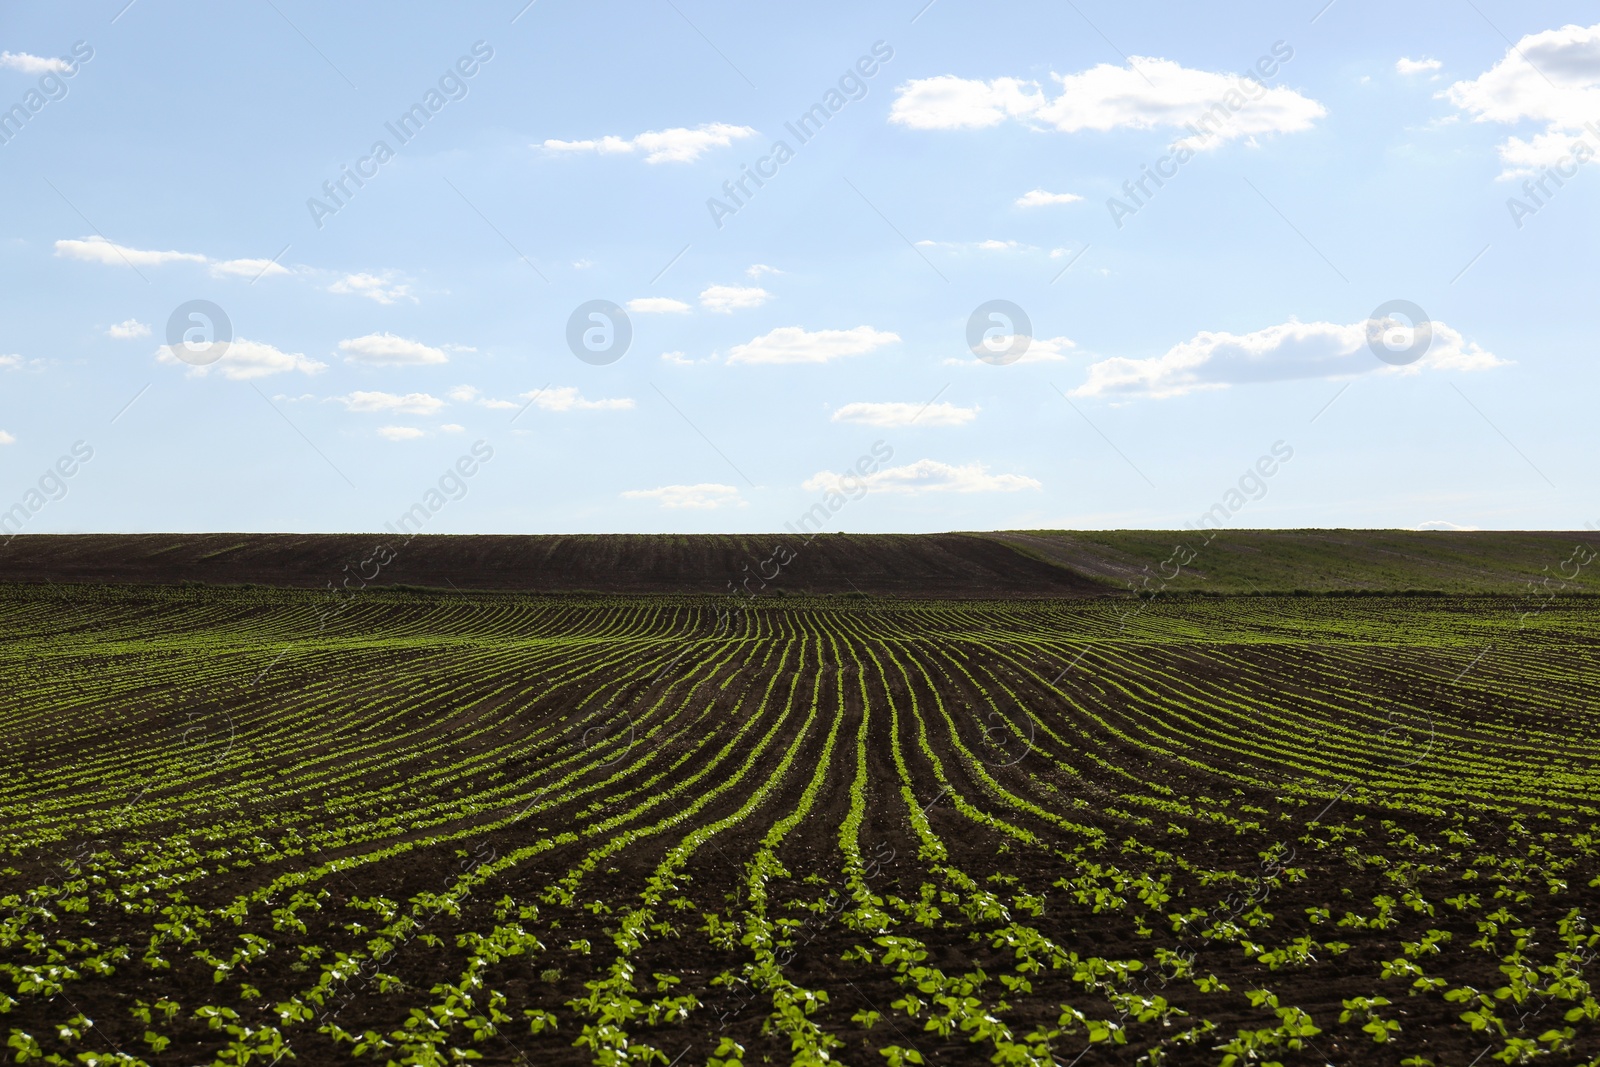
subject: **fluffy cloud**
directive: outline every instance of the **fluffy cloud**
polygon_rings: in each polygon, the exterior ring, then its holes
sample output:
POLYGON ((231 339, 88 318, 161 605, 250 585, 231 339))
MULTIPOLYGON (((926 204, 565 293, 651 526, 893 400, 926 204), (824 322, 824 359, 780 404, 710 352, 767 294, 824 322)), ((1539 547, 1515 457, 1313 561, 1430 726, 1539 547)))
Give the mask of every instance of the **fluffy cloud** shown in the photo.
POLYGON ((420 415, 432 415, 445 405, 445 401, 425 393, 411 393, 400 395, 377 391, 356 391, 345 396, 333 398, 345 405, 347 410, 358 413, 385 413, 389 412, 420 415))
POLYGON ((752 264, 745 272, 750 279, 758 281, 763 275, 768 274, 780 275, 785 272, 765 264, 752 264))
POLYGON ((0 430, 0 445, 9 445, 15 443, 16 438, 11 434, 3 430, 0 430))
POLYGON ((349 361, 384 366, 443 364, 449 361, 449 356, 442 349, 433 347, 389 333, 383 332, 340 341, 338 346, 349 361))
POLYGON ((771 294, 763 288, 719 285, 711 285, 699 294, 699 299, 702 306, 714 312, 731 313, 736 310, 752 309, 759 307, 769 300, 771 294))
POLYGON ((207 257, 201 254, 172 251, 157 251, 141 250, 119 245, 99 236, 95 236, 79 240, 57 240, 54 245, 56 256, 115 266, 157 266, 172 262, 188 262, 207 263, 207 257))
POLYGON ((732 346, 727 363, 778 364, 807 363, 823 363, 842 357, 863 354, 900 340, 897 334, 863 325, 851 329, 808 331, 800 327, 779 327, 746 343, 732 346))
POLYGON ((232 341, 218 361, 210 365, 191 366, 177 356, 171 346, 163 346, 157 350, 157 361, 164 364, 190 366, 189 373, 194 376, 204 376, 214 369, 230 380, 247 380, 296 371, 310 375, 319 373, 327 368, 326 364, 297 353, 284 353, 271 345, 239 338, 232 341))
POLYGON ((209 269, 212 275, 218 277, 245 277, 253 279, 278 275, 288 275, 290 271, 274 260, 257 258, 246 258, 213 262, 209 269))
POLYGON ((1197 390, 1226 388, 1238 384, 1319 378, 1343 378, 1376 371, 1415 374, 1425 369, 1475 371, 1507 364, 1442 322, 1432 322, 1432 341, 1427 353, 1413 364, 1395 367, 1378 360, 1369 347, 1369 331, 1377 338, 1409 329, 1396 322, 1341 325, 1324 322, 1303 323, 1292 321, 1242 335, 1204 331, 1172 348, 1162 356, 1146 359, 1115 357, 1091 364, 1086 382, 1072 392, 1077 396, 1178 396, 1197 390))
POLYGON ((417 439, 426 435, 424 430, 412 427, 392 425, 381 427, 376 431, 379 435, 387 440, 396 442, 417 439))
POLYGON ((55 254, 60 257, 114 266, 153 267, 175 262, 189 262, 209 264, 210 273, 216 277, 247 277, 253 279, 263 276, 290 274, 288 269, 270 259, 241 259, 214 261, 204 254, 173 251, 142 250, 120 245, 97 235, 79 240, 67 239, 55 241, 55 254))
POLYGON ((661 297, 648 297, 629 300, 626 306, 629 311, 642 314, 685 313, 691 311, 690 305, 682 301, 671 298, 661 297))
POLYGON ((1053 193, 1037 188, 1024 194, 1015 200, 1015 206, 1022 207, 1033 207, 1064 204, 1080 201, 1084 198, 1078 194, 1064 193, 1053 193))
MULTIPOLYGON (((474 403, 482 408, 487 408, 491 411, 513 411, 523 406, 513 400, 496 400, 492 397, 486 397, 474 386, 455 386, 444 395, 457 403, 474 403)), ((524 400, 534 394, 522 394, 524 400)))
POLYGON ((13 354, 0 355, 0 367, 14 369, 21 366, 23 361, 21 356, 13 354))
POLYGON ((121 323, 112 325, 107 331, 108 336, 117 339, 133 339, 151 336, 151 327, 133 318, 131 318, 121 323))
MULTIPOLYGON (((1031 338, 1024 353, 1007 365, 1016 365, 1032 363, 1059 362, 1066 359, 1069 352, 1076 348, 1076 343, 1064 335, 1052 338, 1031 338)), ((943 361, 945 365, 972 365, 978 363, 975 351, 972 356, 961 358, 951 357, 943 361)), ((1010 348, 1018 335, 1000 335, 993 339, 996 349, 1010 348)))
POLYGON ((1036 112, 1045 104, 1038 83, 1010 78, 1000 78, 989 81, 966 79, 949 74, 907 82, 897 88, 897 96, 891 109, 890 121, 916 129, 970 129, 996 126, 1008 118, 1022 118, 1036 112))
MULTIPOLYGON (((585 399, 576 387, 550 387, 539 391, 521 394, 521 399, 533 402, 534 406, 547 411, 557 412, 599 410, 627 410, 636 406, 632 398, 612 398, 593 400, 585 399)), ((497 402, 490 401, 486 406, 495 406, 497 402)))
POLYGON ((1181 128, 1214 115, 1224 120, 1207 137, 1193 139, 1193 147, 1212 147, 1229 139, 1278 132, 1306 130, 1327 111, 1320 103, 1283 86, 1267 87, 1263 83, 1231 75, 1186 68, 1171 60, 1132 56, 1130 66, 1101 64, 1079 74, 1051 74, 1061 92, 1052 98, 1037 82, 1006 78, 983 81, 946 75, 909 81, 899 86, 889 120, 915 129, 942 130, 989 128, 1011 119, 1062 132, 1088 130, 1181 128))
POLYGON ((992 238, 976 241, 965 242, 955 241, 939 241, 928 239, 915 241, 916 247, 945 250, 958 254, 965 254, 974 252, 997 253, 1035 253, 1042 251, 1036 246, 1011 239, 1001 239, 992 238))
POLYGON ((1553 130, 1533 135, 1528 141, 1514 135, 1497 147, 1497 153, 1506 168, 1498 177, 1504 180, 1536 176, 1541 170, 1559 163, 1566 163, 1572 158, 1575 147, 1587 141, 1566 131, 1553 130))
POLYGON ((62 73, 71 69, 68 61, 58 58, 49 58, 36 56, 26 53, 14 53, 7 51, 0 53, 0 68, 13 70, 28 74, 62 73))
POLYGON ((1459 81, 1440 94, 1478 122, 1512 124, 1529 121, 1543 125, 1544 131, 1529 142, 1513 137, 1500 147, 1500 153, 1509 168, 1501 177, 1519 177, 1564 156, 1572 139, 1600 112, 1600 24, 1588 27, 1571 25, 1524 36, 1492 68, 1475 79, 1459 81))
POLYGON ((692 128, 672 128, 642 133, 632 138, 606 136, 596 140, 563 141, 551 139, 543 142, 545 150, 561 152, 594 152, 602 154, 628 154, 644 151, 646 163, 691 162, 710 149, 729 146, 735 141, 753 136, 758 132, 752 128, 721 123, 711 123, 692 128))
POLYGON ((834 412, 831 421, 856 423, 878 427, 891 428, 915 425, 930 427, 965 425, 973 420, 979 411, 978 407, 964 408, 947 402, 931 404, 896 402, 857 402, 844 405, 834 412))
POLYGON ((822 471, 806 480, 802 488, 815 492, 833 491, 859 494, 861 483, 865 483, 869 491, 908 494, 937 493, 1009 492, 1042 488, 1041 483, 1030 477, 1011 474, 990 474, 986 465, 979 463, 952 465, 929 459, 924 459, 902 466, 886 468, 865 476, 822 471))
POLYGON ((628 490, 620 494, 624 499, 656 501, 662 508, 708 510, 732 506, 743 507, 748 505, 741 497, 737 487, 714 483, 699 483, 694 485, 670 485, 648 490, 628 490))
POLYGON ((381 275, 366 273, 355 273, 344 276, 328 287, 328 291, 335 294, 364 296, 380 304, 391 305, 401 300, 410 299, 414 304, 416 300, 410 293, 409 285, 395 282, 393 272, 386 272, 381 275))
POLYGON ((1436 59, 1426 58, 1413 60, 1405 56, 1396 61, 1395 69, 1399 73, 1408 75, 1418 73, 1438 71, 1442 66, 1442 62, 1436 59))

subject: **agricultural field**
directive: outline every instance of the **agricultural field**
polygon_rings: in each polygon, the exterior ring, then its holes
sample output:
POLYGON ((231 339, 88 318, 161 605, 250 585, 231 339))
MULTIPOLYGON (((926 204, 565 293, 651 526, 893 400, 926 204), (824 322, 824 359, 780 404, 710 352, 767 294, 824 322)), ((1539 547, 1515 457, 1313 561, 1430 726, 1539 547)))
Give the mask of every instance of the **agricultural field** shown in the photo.
POLYGON ((373 553, 373 535, 246 534, 32 535, 9 540, 0 556, 0 583, 22 582, 238 585, 248 583, 321 589, 354 578, 440 590, 723 595, 743 585, 751 592, 824 595, 852 592, 926 599, 1117 595, 1184 592, 1217 594, 1434 592, 1522 596, 1530 587, 1600 593, 1600 583, 1572 547, 1594 538, 1586 531, 1226 530, 1187 531, 1177 537, 1193 547, 1174 560, 1174 531, 1014 531, 929 534, 795 534, 778 538, 797 549, 793 561, 775 563, 773 535, 395 535, 396 557, 381 566, 358 563, 373 553), (337 558, 352 561, 343 572, 328 562, 337 558), (762 590, 776 570, 783 578, 762 590))
POLYGON ((282 589, 0 585, 0 760, 0 1031, 15 1062, 66 1064, 481 1063, 642 1065, 869 1064, 1563 1064, 1600 1062, 1600 933, 1599 614, 1580 592, 1528 604, 1498 596, 1092 597, 1025 600, 365 592, 330 611, 324 594, 282 589))

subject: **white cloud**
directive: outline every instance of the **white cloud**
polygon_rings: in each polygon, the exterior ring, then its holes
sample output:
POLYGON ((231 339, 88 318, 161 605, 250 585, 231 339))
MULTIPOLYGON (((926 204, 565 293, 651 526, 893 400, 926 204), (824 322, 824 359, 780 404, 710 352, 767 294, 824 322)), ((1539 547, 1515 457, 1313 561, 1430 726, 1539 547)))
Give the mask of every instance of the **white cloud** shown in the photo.
POLYGON ((778 269, 765 264, 754 264, 744 271, 750 279, 758 281, 763 275, 768 274, 780 275, 786 273, 778 269))
POLYGON ((116 266, 157 266, 172 262, 207 262, 207 257, 201 254, 172 251, 155 251, 141 250, 118 245, 98 235, 81 240, 57 240, 54 245, 57 256, 116 266))
POLYGON ((991 238, 973 242, 941 241, 925 239, 914 242, 919 247, 924 248, 948 250, 954 253, 985 252, 1028 253, 1041 251, 1038 247, 1011 239, 1004 240, 991 238))
POLYGON ((1418 73, 1438 71, 1443 65, 1440 60, 1430 58, 1414 59, 1403 57, 1397 60, 1395 68, 1398 73, 1408 75, 1418 73))
POLYGON ((719 285, 711 285, 699 294, 699 299, 702 306, 714 312, 731 313, 736 310, 754 309, 761 306, 770 299, 771 294, 763 288, 719 285))
POLYGON ((675 366, 685 366, 694 365, 697 361, 689 358, 681 351, 674 350, 674 351, 663 352, 660 357, 663 361, 675 366))
MULTIPOLYGON (((1076 346, 1075 342, 1063 335, 1052 338, 1031 338, 1024 353, 1007 365, 1014 365, 1063 361, 1076 346)), ((998 335, 992 340, 996 351, 1011 348, 1019 335, 998 335)), ((942 361, 947 365, 969 365, 978 363, 975 351, 972 356, 961 358, 952 357, 942 361)))
POLYGON ((976 492, 1008 492, 1042 488, 1041 482, 1029 477, 1012 474, 990 474, 986 465, 979 463, 952 465, 929 459, 923 459, 902 466, 886 468, 864 476, 823 471, 806 480, 802 487, 809 491, 859 492, 863 482, 869 491, 908 494, 943 492, 969 493, 976 492))
POLYGON ((108 336, 117 339, 133 339, 151 336, 151 327, 133 318, 120 323, 112 325, 107 331, 108 336))
POLYGON ((1475 79, 1456 82, 1441 94, 1477 122, 1511 124, 1529 121, 1543 125, 1544 131, 1528 143, 1514 137, 1500 147, 1500 154, 1513 168, 1500 175, 1505 178, 1521 176, 1558 159, 1565 152, 1554 148, 1564 133, 1570 141, 1600 112, 1600 24, 1588 28, 1572 25, 1523 36, 1493 67, 1475 79))
MULTIPOLYGON (((1513 135, 1497 147, 1497 153, 1507 168, 1497 177, 1502 181, 1535 176, 1544 168, 1568 161, 1577 145, 1587 143, 1585 139, 1563 131, 1552 130, 1533 135, 1529 141, 1513 135)), ((1589 148, 1592 152, 1595 146, 1590 144, 1589 148)))
MULTIPOLYGON (((1369 322, 1349 324, 1287 322, 1242 335, 1204 331, 1172 348, 1162 356, 1146 359, 1114 357, 1090 365, 1086 382, 1072 392, 1075 396, 1140 395, 1159 398, 1183 395, 1198 390, 1226 388, 1236 384, 1322 378, 1344 378, 1377 371, 1416 374, 1425 369, 1475 371, 1507 364, 1442 322, 1432 322, 1432 341, 1425 355, 1412 364, 1394 367, 1378 360, 1369 347, 1369 322)), ((1408 328, 1397 321, 1371 325, 1371 330, 1395 334, 1394 340, 1405 340, 1408 328)))
POLYGON ((929 427, 965 425, 973 420, 979 411, 977 407, 965 408, 946 402, 927 404, 899 402, 855 402, 843 406, 834 412, 831 421, 858 423, 877 427, 892 428, 914 425, 929 427))
MULTIPOLYGON (((523 403, 487 397, 478 389, 470 385, 458 385, 447 391, 447 397, 452 401, 460 403, 475 403, 482 407, 492 410, 513 410, 523 407, 523 403)), ((535 394, 523 394, 524 401, 535 394)), ((626 406, 631 406, 632 402, 628 401, 626 406)))
POLYGON ((290 274, 289 270, 274 260, 258 258, 246 258, 214 262, 210 267, 210 273, 214 276, 246 277, 251 279, 290 274))
POLYGON ((897 87, 897 96, 891 109, 890 121, 917 129, 974 129, 998 125, 1008 117, 1017 118, 1033 114, 1045 103, 1037 83, 1010 78, 999 78, 988 82, 945 75, 928 78, 912 80, 897 87))
MULTIPOLYGON (((326 369, 327 365, 298 353, 285 353, 271 345, 238 338, 230 343, 221 358, 213 364, 189 367, 191 376, 204 376, 214 369, 230 380, 247 380, 296 371, 312 376, 326 369)), ((189 365, 168 346, 161 346, 157 351, 157 362, 169 365, 189 365)))
POLYGON ((251 258, 215 261, 200 253, 146 250, 120 245, 97 235, 80 240, 66 239, 55 241, 56 256, 113 266, 152 267, 175 262, 209 263, 209 272, 215 277, 245 277, 253 280, 259 277, 290 274, 288 269, 270 259, 251 258))
POLYGON ((356 391, 345 396, 333 398, 345 405, 347 410, 357 413, 377 413, 390 412, 420 415, 433 415, 446 404, 443 400, 426 393, 411 393, 400 395, 378 391, 356 391))
POLYGON ((1033 207, 1071 203, 1080 201, 1084 198, 1078 194, 1064 193, 1053 193, 1037 188, 1018 197, 1014 203, 1019 207, 1033 207))
POLYGON ((455 433, 465 432, 463 425, 452 423, 441 424, 439 428, 442 432, 455 433))
POLYGON ((11 434, 3 430, 0 430, 0 445, 9 445, 15 443, 16 438, 11 434))
POLYGON ((1465 526, 1442 520, 1437 520, 1420 523, 1411 529, 1418 531, 1459 531, 1466 532, 1480 530, 1478 526, 1465 526))
POLYGON ((13 369, 21 366, 23 361, 21 356, 13 354, 0 355, 0 367, 12 368, 13 369))
POLYGON ((14 53, 7 51, 0 53, 0 67, 28 74, 63 73, 69 71, 71 67, 67 60, 59 58, 49 58, 36 56, 26 53, 14 53))
POLYGON ((1061 361, 1066 359, 1069 352, 1076 348, 1076 343, 1064 335, 1052 338, 1031 338, 1027 349, 1012 365, 1061 361))
POLYGON ((645 314, 684 313, 691 311, 691 306, 685 302, 671 298, 661 297, 648 297, 629 300, 626 306, 630 312, 645 314))
POLYGON ((746 343, 732 346, 727 363, 780 364, 803 363, 825 363, 836 358, 863 354, 900 340, 899 335, 863 325, 851 329, 809 331, 797 326, 777 328, 746 343))
POLYGON ((417 439, 425 436, 425 430, 413 427, 392 425, 381 427, 377 430, 378 434, 387 440, 396 442, 417 439))
POLYGON ((395 273, 389 272, 379 275, 358 272, 346 275, 328 287, 328 291, 335 294, 364 296, 380 304, 391 305, 401 300, 409 299, 415 304, 416 298, 411 295, 409 285, 395 282, 395 273))
MULTIPOLYGON (((576 387, 551 387, 538 391, 521 394, 521 399, 529 401, 542 410, 557 412, 589 410, 627 410, 636 406, 632 398, 612 398, 593 400, 585 399, 576 387)), ((508 402, 491 402, 486 406, 496 406, 500 404, 511 406, 508 402)))
POLYGON ((546 150, 561 152, 595 152, 601 154, 630 154, 637 151, 644 151, 646 163, 679 162, 692 162, 709 149, 730 146, 734 141, 754 136, 757 132, 754 128, 723 123, 711 123, 692 128, 672 128, 642 133, 632 138, 606 136, 596 140, 563 141, 552 139, 542 142, 546 150))
POLYGON ((624 499, 639 500, 654 500, 665 509, 681 509, 712 510, 729 506, 746 507, 748 502, 741 498, 737 487, 714 483, 699 483, 694 485, 670 485, 648 490, 628 490, 620 494, 624 499))
POLYGON ((386 332, 340 341, 338 346, 349 361, 385 366, 442 364, 450 360, 444 350, 386 332))
POLYGON ((1192 148, 1213 147, 1228 139, 1307 129, 1327 112, 1325 106, 1284 86, 1271 87, 1242 77, 1193 69, 1161 58, 1131 57, 1131 66, 1101 64, 1079 74, 1051 75, 1062 91, 1053 98, 1036 82, 1005 77, 984 81, 946 75, 906 82, 898 87, 889 121, 916 129, 941 130, 988 128, 1014 118, 1036 127, 1068 132, 1087 130, 1182 128, 1198 122, 1211 132, 1190 139, 1192 148))

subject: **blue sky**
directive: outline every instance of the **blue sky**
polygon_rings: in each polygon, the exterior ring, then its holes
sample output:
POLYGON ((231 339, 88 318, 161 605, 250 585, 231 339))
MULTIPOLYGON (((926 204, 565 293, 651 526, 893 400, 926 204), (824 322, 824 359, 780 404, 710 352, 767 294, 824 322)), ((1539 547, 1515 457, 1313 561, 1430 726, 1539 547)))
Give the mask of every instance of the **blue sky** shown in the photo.
POLYGON ((230 5, 119 0, 7 10, 0 18, 0 179, 8 210, 0 237, 0 511, 22 504, 26 531, 377 530, 413 505, 479 440, 494 453, 429 520, 428 532, 770 531, 831 499, 830 528, 867 532, 1038 527, 1182 527, 1222 500, 1279 441, 1293 452, 1230 507, 1236 527, 1579 528, 1600 516, 1590 474, 1600 161, 1600 29, 1591 10, 1561 3, 1239 4, 1222 13, 1179 4, 816 4, 794 9, 702 2, 314 5, 288 0, 230 5), (593 300, 626 308, 629 347, 581 360, 568 345, 569 319, 593 300), (168 344, 169 320, 192 300, 223 309, 229 343, 215 362, 168 344), (1023 353, 1010 363, 968 345, 969 318, 996 299, 1027 315, 989 320, 993 346, 1023 353), (1398 300, 1423 310, 1423 342, 1394 366, 1374 351, 1418 341, 1414 322, 1375 311, 1398 300), (56 466, 84 441, 93 458, 56 466))

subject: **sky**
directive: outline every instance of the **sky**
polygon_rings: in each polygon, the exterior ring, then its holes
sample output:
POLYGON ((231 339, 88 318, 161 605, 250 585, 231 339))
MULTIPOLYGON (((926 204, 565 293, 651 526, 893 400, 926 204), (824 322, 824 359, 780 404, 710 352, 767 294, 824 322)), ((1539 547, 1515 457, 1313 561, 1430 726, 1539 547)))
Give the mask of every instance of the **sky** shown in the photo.
POLYGON ((73 5, 6 5, 0 24, 0 528, 3 532, 378 531, 421 502, 429 533, 767 532, 812 519, 846 532, 1186 527, 1221 509, 1227 526, 1580 529, 1600 519, 1592 478, 1600 144, 1600 28, 1592 5, 1536 2, 1143 4, 944 1, 784 6, 681 0, 412 4, 99 0, 73 5))

